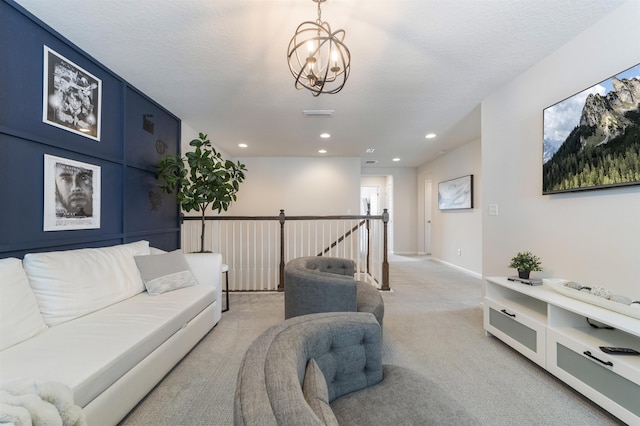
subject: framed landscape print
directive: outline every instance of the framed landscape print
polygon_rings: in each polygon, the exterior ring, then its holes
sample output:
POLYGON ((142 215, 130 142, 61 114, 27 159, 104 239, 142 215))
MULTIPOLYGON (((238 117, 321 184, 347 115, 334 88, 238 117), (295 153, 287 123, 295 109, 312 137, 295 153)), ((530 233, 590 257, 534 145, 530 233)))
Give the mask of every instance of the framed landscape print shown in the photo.
POLYGON ((43 122, 95 140, 100 142, 101 107, 102 93, 102 81, 93 75, 44 45, 43 96, 43 122))
POLYGON ((441 182, 438 185, 438 206, 440 210, 465 209, 469 209, 473 208, 473 174, 441 182))
POLYGON ((44 159, 44 213, 43 224, 44 231, 53 231, 77 229, 89 229, 100 228, 100 210, 101 168, 98 166, 45 154, 44 159))
POLYGON ((543 110, 544 133, 543 152, 543 172, 542 193, 548 194, 640 184, 640 64, 639 64, 554 105, 543 110))

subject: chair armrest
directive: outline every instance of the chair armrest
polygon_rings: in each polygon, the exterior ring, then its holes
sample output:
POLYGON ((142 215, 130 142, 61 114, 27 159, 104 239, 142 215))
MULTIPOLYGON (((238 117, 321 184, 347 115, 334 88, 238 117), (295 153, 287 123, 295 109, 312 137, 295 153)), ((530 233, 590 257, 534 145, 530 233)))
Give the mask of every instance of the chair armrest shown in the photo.
POLYGON ((221 274, 222 256, 218 253, 186 253, 185 258, 194 276, 199 283, 203 285, 209 285, 220 289, 221 283, 221 274))

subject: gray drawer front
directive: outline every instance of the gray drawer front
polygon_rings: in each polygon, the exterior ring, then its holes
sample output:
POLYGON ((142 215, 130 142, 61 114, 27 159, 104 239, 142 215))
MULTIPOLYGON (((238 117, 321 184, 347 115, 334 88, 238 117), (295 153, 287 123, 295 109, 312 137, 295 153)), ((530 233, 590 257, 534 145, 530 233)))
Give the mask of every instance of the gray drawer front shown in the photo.
POLYGON ((637 416, 640 416, 640 386, 611 371, 603 366, 598 365, 597 361, 593 361, 587 358, 583 355, 575 352, 557 342, 557 366, 615 402, 637 416))
POLYGON ((528 348, 537 354, 537 343, 536 341, 537 335, 536 331, 518 322, 506 315, 491 308, 489 310, 489 323, 493 326, 528 348))

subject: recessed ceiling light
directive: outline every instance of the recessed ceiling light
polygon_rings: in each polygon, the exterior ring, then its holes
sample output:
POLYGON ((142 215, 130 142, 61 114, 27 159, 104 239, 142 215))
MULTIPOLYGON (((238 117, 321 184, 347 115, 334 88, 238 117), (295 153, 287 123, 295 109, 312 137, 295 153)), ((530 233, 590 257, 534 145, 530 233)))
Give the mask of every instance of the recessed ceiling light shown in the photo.
POLYGON ((431 139, 436 137, 436 134, 434 133, 430 133, 426 135, 425 138, 427 139, 431 139))
POLYGON ((396 158, 398 157, 392 159, 394 160, 391 161, 395 162, 399 162, 400 160, 400 158, 396 158))
POLYGON ((324 139, 330 138, 332 136, 328 133, 323 133, 319 135, 321 136, 320 137, 324 139))
POLYGON ((237 145, 242 148, 246 148, 249 146, 245 143, 241 143, 237 145))
POLYGON ((324 153, 328 152, 324 149, 320 149, 318 152, 322 154, 326 154, 324 153))

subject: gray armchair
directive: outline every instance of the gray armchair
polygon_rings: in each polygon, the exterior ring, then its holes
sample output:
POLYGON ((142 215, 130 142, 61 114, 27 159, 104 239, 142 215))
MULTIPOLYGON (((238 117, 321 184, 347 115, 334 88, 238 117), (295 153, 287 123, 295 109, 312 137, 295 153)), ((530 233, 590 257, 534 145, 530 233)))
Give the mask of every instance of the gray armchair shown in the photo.
POLYGON ((461 404, 447 394, 446 390, 433 381, 403 366, 382 364, 382 349, 381 328, 373 315, 366 313, 332 312, 300 316, 286 320, 268 329, 255 339, 246 352, 238 372, 234 401, 234 425, 239 426, 285 426, 358 425, 377 426, 400 425, 476 425, 480 424, 461 404))
POLYGON ((383 300, 377 289, 371 285, 354 279, 355 266, 353 260, 333 257, 323 257, 314 256, 292 259, 284 267, 285 319, 308 314, 327 312, 368 312, 373 314, 381 326, 384 314, 384 305, 383 300))

